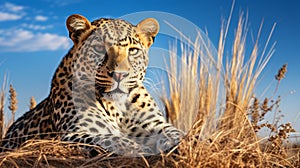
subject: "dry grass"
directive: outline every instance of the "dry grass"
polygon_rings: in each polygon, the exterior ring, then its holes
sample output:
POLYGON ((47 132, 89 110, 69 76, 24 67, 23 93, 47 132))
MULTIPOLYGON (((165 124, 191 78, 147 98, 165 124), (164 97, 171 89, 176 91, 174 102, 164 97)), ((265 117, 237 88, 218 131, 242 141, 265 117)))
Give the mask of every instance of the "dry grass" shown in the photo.
MULTIPOLYGON (((220 36, 217 56, 214 60, 209 48, 209 44, 205 45, 203 39, 200 34, 194 43, 188 43, 193 46, 183 47, 181 49, 180 61, 177 60, 177 50, 173 48, 170 52, 171 58, 170 57, 169 81, 170 95, 162 98, 165 104, 170 121, 178 127, 188 132, 188 136, 179 147, 181 163, 185 163, 183 167, 297 167, 299 163, 299 155, 288 156, 287 153, 291 150, 286 147, 285 143, 288 137, 289 133, 295 131, 289 123, 278 126, 275 121, 271 124, 260 122, 264 119, 265 113, 276 112, 280 102, 280 98, 271 101, 267 98, 260 103, 258 99, 254 96, 254 89, 259 76, 271 57, 274 51, 274 44, 268 47, 272 33, 276 25, 273 26, 262 52, 258 50, 259 42, 262 26, 260 28, 250 56, 246 56, 246 52, 245 47, 248 28, 247 21, 241 16, 239 20, 232 46, 232 54, 226 60, 226 65, 223 69, 224 55, 224 51, 229 22, 223 26, 220 36), (270 137, 261 139, 257 136, 257 132, 264 127, 270 128, 270 137), (185 48, 194 48, 194 51, 189 51, 185 48)), ((283 78, 286 71, 287 65, 284 65, 275 77, 278 82, 283 78)))
MULTIPOLYGON (((247 34, 247 23, 241 16, 235 33, 232 54, 227 60, 225 68, 223 65, 225 44, 229 21, 221 31, 216 60, 210 50, 209 44, 203 45, 203 38, 199 35, 196 41, 189 44, 189 47, 182 46, 181 58, 177 61, 177 52, 176 47, 170 50, 171 57, 169 71, 169 83, 170 95, 162 97, 165 104, 170 121, 180 128, 186 131, 187 135, 175 149, 165 154, 143 158, 129 158, 103 153, 90 159, 84 151, 78 150, 78 146, 84 144, 74 144, 52 140, 29 141, 19 149, 15 151, 0 153, 0 167, 118 167, 243 167, 300 167, 300 151, 298 146, 288 148, 285 144, 288 134, 294 131, 289 123, 278 126, 274 124, 260 123, 266 113, 272 112, 275 106, 279 105, 280 99, 272 102, 266 99, 261 102, 254 96, 254 90, 258 77, 272 55, 274 46, 272 45, 270 51, 266 51, 267 46, 260 53, 258 49, 258 40, 254 45, 249 60, 245 60, 245 45, 247 34), (270 137, 260 139, 257 135, 257 131, 264 127, 270 128, 270 137), (193 51, 188 50, 192 45, 193 51)), ((266 46, 270 43, 268 39, 266 46)), ((261 31, 258 32, 258 39, 261 31)))
POLYGON ((4 126, 5 125, 4 118, 4 108, 5 100, 4 102, 5 98, 5 93, 3 87, 0 92, 0 139, 2 139, 2 134, 3 136, 5 132, 4 131, 4 126))
POLYGON ((2 138, 5 133, 5 109, 4 111, 5 107, 5 95, 6 85, 7 79, 5 75, 3 81, 3 82, 0 92, 0 140, 2 140, 2 138))

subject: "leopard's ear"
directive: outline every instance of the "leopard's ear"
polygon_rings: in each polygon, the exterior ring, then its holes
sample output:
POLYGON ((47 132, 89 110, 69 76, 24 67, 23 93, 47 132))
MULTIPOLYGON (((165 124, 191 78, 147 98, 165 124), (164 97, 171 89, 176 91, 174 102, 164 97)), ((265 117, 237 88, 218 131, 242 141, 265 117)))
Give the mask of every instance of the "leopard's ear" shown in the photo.
POLYGON ((137 24, 137 32, 138 34, 142 34, 147 40, 147 46, 149 47, 153 44, 155 36, 156 36, 159 30, 159 24, 157 20, 153 18, 148 18, 144 20, 137 24))
POLYGON ((73 40, 74 44, 77 44, 79 42, 79 38, 81 34, 85 32, 87 30, 91 28, 91 23, 83 16, 76 14, 69 16, 66 22, 66 25, 68 29, 69 33, 69 37, 73 40))

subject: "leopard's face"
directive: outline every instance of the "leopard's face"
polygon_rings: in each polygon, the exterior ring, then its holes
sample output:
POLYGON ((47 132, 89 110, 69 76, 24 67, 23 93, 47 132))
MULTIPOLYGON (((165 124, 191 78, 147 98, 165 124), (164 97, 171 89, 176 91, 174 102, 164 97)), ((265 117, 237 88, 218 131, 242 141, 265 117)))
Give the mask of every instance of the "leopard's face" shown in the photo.
POLYGON ((92 33, 88 40, 94 39, 91 47, 87 47, 90 49, 89 54, 94 57, 100 56, 103 58, 98 62, 98 66, 96 70, 96 86, 103 90, 104 93, 111 92, 120 92, 127 93, 133 88, 143 81, 146 70, 148 63, 148 48, 142 44, 141 40, 136 31, 134 27, 128 23, 120 20, 111 20, 104 24, 104 23, 92 33), (104 33, 106 27, 109 27, 109 33, 104 33), (113 24, 114 22, 116 26, 113 24))
POLYGON ((148 48, 152 45, 154 37, 157 35, 159 25, 156 20, 150 18, 146 19, 135 26, 123 20, 101 19, 89 23, 86 19, 79 15, 71 15, 68 20, 67 23, 71 38, 74 42, 74 54, 78 55, 77 64, 81 65, 77 67, 80 72, 81 79, 90 78, 94 78, 95 80, 96 89, 101 91, 103 93, 129 93, 134 88, 141 84, 144 79, 145 74, 148 63, 148 48), (72 31, 76 25, 79 27, 88 27, 88 28, 72 31))

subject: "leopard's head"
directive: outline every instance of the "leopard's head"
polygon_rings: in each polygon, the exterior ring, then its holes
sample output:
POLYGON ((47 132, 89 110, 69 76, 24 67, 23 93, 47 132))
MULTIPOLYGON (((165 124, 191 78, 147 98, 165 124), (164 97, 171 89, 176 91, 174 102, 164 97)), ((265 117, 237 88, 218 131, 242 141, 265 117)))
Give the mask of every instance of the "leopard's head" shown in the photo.
POLYGON ((152 18, 145 19, 136 25, 133 25, 123 20, 117 19, 103 19, 103 18, 90 22, 84 17, 80 15, 71 15, 67 20, 67 29, 68 27, 70 37, 74 43, 72 51, 77 57, 76 58, 77 63, 74 66, 77 74, 81 80, 85 80, 93 78, 97 89, 104 93, 111 93, 115 92, 124 93, 129 93, 134 88, 143 82, 148 62, 148 49, 153 44, 155 36, 157 35, 159 28, 158 22, 152 18))

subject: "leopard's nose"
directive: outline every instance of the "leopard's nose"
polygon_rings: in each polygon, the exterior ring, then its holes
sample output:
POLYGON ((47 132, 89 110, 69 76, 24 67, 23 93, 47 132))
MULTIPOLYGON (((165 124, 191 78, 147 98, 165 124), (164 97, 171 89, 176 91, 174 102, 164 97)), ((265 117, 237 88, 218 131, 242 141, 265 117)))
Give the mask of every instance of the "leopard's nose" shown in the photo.
POLYGON ((108 74, 110 75, 109 76, 113 78, 114 80, 118 82, 122 80, 130 74, 127 72, 112 72, 108 74))

